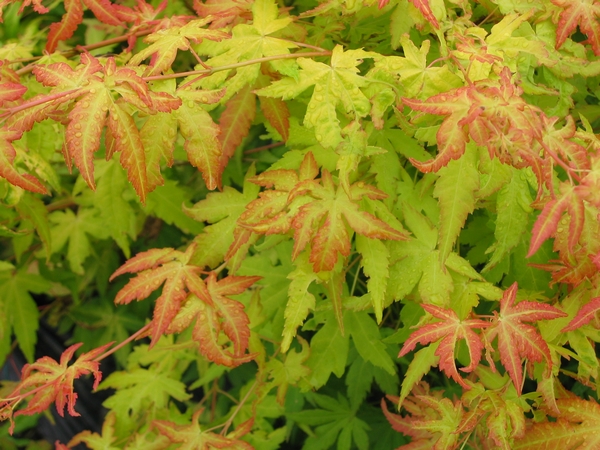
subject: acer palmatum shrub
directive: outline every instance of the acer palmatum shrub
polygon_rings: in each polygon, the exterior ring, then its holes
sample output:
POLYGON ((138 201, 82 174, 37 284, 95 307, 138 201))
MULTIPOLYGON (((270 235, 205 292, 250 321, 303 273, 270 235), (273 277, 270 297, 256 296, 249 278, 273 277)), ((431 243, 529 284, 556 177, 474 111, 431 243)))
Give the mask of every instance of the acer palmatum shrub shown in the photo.
POLYGON ((55 448, 126 449, 303 449, 479 448, 483 449, 600 448, 600 407, 597 402, 600 289, 600 141, 594 132, 600 124, 600 2, 577 0, 508 0, 220 1, 0 0, 3 22, 0 37, 0 367, 17 347, 27 360, 19 382, 4 382, 0 391, 0 442, 6 449, 29 443, 22 431, 35 426, 37 416, 50 408, 77 417, 76 378, 93 376, 93 388, 109 392, 102 431, 83 431, 55 448), (71 338, 60 358, 36 357, 36 331, 41 318, 71 338), (98 363, 110 355, 118 370, 103 374, 98 363))

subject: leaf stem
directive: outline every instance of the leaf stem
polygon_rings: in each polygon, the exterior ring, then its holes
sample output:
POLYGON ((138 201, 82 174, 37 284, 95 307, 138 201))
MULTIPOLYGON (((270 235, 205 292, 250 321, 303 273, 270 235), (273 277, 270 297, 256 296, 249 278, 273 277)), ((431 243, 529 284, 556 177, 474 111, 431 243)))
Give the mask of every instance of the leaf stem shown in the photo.
POLYGON ((292 59, 300 57, 308 57, 331 56, 332 52, 328 51, 322 52, 311 52, 275 55, 248 60, 240 62, 207 69, 198 70, 162 75, 143 77, 143 81, 149 81, 173 79, 196 75, 209 75, 220 71, 229 70, 254 64, 284 59, 292 59))
POLYGON ((152 324, 153 323, 149 323, 123 341, 104 353, 95 358, 93 361, 99 362, 120 349, 126 345, 130 342, 136 339, 141 335, 147 331, 148 331, 152 324))

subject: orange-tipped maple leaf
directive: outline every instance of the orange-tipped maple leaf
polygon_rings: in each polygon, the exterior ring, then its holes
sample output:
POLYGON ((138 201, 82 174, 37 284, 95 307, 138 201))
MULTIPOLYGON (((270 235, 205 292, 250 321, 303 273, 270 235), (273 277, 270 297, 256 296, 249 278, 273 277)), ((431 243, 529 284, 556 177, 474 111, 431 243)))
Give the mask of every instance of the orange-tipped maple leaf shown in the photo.
POLYGON ((249 85, 248 85, 235 94, 227 103, 225 109, 221 115, 219 122, 221 129, 221 133, 219 137, 222 148, 222 153, 220 162, 221 170, 223 170, 239 145, 248 134, 251 126, 256 114, 256 96, 249 85))
POLYGON ((592 0, 552 0, 552 3, 562 9, 558 19, 556 41, 556 49, 560 48, 566 40, 578 27, 588 37, 588 41, 596 55, 600 55, 600 25, 599 21, 600 15, 600 3, 592 0))
POLYGON ((8 117, 7 126, 16 131, 27 131, 36 123, 56 114, 67 114, 66 140, 67 162, 73 161, 90 188, 95 189, 93 155, 100 147, 102 131, 107 124, 107 140, 113 143, 111 150, 121 152, 120 162, 126 170, 128 178, 143 203, 149 190, 144 148, 136 125, 129 109, 131 107, 149 114, 172 111, 181 105, 181 100, 163 92, 154 92, 149 89, 146 82, 131 69, 116 66, 114 58, 108 58, 104 64, 88 53, 82 53, 80 64, 75 70, 65 63, 36 66, 32 71, 42 84, 53 88, 49 94, 41 94, 20 105, 20 111, 8 117), (24 109, 29 103, 33 106, 24 109))
POLYGON ((22 174, 15 168, 13 163, 16 156, 16 151, 12 144, 12 142, 21 138, 22 133, 4 127, 0 129, 0 177, 4 178, 12 184, 20 187, 26 190, 43 194, 49 194, 44 185, 34 176, 26 173, 22 174))
POLYGON ((340 254, 344 256, 349 256, 351 243, 348 227, 359 234, 375 239, 406 240, 410 236, 403 230, 397 230, 368 212, 359 210, 359 202, 364 197, 375 201, 385 198, 386 194, 374 187, 361 182, 353 183, 348 189, 348 193, 341 185, 336 186, 330 172, 323 168, 321 179, 315 179, 318 174, 318 167, 312 153, 307 152, 298 172, 284 169, 268 171, 248 181, 273 189, 261 192, 259 198, 249 203, 245 211, 238 220, 240 227, 258 233, 267 234, 284 234, 293 228, 295 241, 292 256, 294 260, 310 243, 311 247, 309 260, 313 265, 315 272, 333 270, 340 254))
MULTIPOLYGON (((51 53, 55 51, 59 41, 69 39, 83 20, 83 5, 93 12, 97 19, 106 24, 116 26, 124 26, 124 23, 120 20, 115 6, 108 0, 63 0, 65 12, 60 22, 51 24, 45 49, 47 52, 51 53)), ((49 10, 41 11, 35 10, 41 13, 45 13, 49 10)), ((31 2, 28 0, 24 4, 31 2)))
POLYGON ((23 415, 31 415, 42 412, 48 408, 53 401, 58 412, 63 417, 65 406, 70 416, 80 416, 74 409, 77 397, 73 385, 74 380, 83 375, 93 374, 94 378, 93 390, 97 387, 103 377, 99 369, 99 362, 94 360, 107 350, 113 344, 112 342, 81 355, 72 365, 68 365, 76 350, 83 344, 79 343, 71 346, 62 353, 59 363, 47 356, 41 358, 31 364, 27 364, 22 368, 21 381, 7 399, 0 399, 0 419, 11 419, 10 431, 11 435, 15 425, 12 419, 12 412, 17 403, 28 397, 33 396, 28 402, 26 407, 16 412, 14 416, 23 415))
POLYGON ((561 330, 562 333, 575 330, 579 328, 588 323, 595 318, 596 314, 600 308, 600 297, 596 297, 582 307, 576 315, 569 323, 568 325, 561 330))
POLYGON ((147 58, 151 58, 149 67, 145 74, 147 76, 157 75, 171 68, 177 54, 178 50, 189 50, 192 42, 198 44, 204 39, 208 39, 214 41, 219 41, 231 37, 226 33, 219 31, 202 28, 212 20, 211 16, 201 19, 193 20, 181 26, 174 25, 151 34, 143 40, 151 45, 133 56, 128 65, 138 65, 147 58))
POLYGON ((158 429, 159 433, 165 436, 174 444, 180 444, 177 448, 180 450, 198 450, 221 449, 244 450, 253 450, 254 448, 248 443, 239 439, 242 436, 250 431, 253 423, 253 419, 243 423, 233 432, 226 436, 207 431, 203 431, 198 421, 203 410, 201 409, 193 414, 190 425, 180 425, 169 421, 161 420, 154 420, 152 423, 154 427, 158 429))
MULTIPOLYGON (((518 393, 520 394, 523 380, 522 358, 526 358, 531 362, 540 362, 545 361, 547 366, 547 373, 551 373, 552 361, 547 343, 533 326, 523 322, 534 322, 540 320, 549 320, 567 316, 567 314, 550 305, 538 302, 522 301, 515 305, 516 295, 518 287, 516 281, 504 293, 500 303, 500 314, 496 313, 486 333, 486 337, 490 343, 497 337, 501 363, 509 374, 518 393)), ((492 368, 494 363, 490 362, 492 368)))
POLYGON ((413 99, 403 98, 403 102, 412 109, 428 113, 447 116, 442 123, 437 133, 438 154, 433 160, 422 162, 411 159, 412 164, 423 172, 436 172, 451 160, 460 158, 464 154, 466 143, 471 139, 479 146, 487 147, 491 157, 497 156, 502 162, 512 164, 518 168, 531 165, 541 184, 552 175, 546 174, 536 139, 541 140, 542 123, 539 109, 527 104, 521 96, 522 90, 511 81, 512 74, 508 68, 504 68, 498 80, 482 80, 468 86, 435 95, 424 101, 413 99))
POLYGON ((234 25, 238 23, 243 23, 249 21, 252 17, 252 8, 253 2, 250 0, 194 0, 193 7, 197 14, 201 17, 205 17, 209 15, 215 16, 210 26, 213 29, 223 28, 230 24, 234 25))
MULTIPOLYGON (((396 450, 403 450, 432 449, 436 450, 449 449, 455 449, 461 433, 471 431, 477 423, 471 418, 473 417, 465 413, 460 401, 453 402, 446 398, 442 398, 440 393, 429 394, 429 387, 425 382, 417 386, 413 392, 403 403, 403 407, 409 413, 405 416, 392 413, 388 410, 385 398, 380 402, 383 412, 393 429, 411 437, 411 443, 397 448, 396 450)), ((386 398, 397 405, 399 397, 387 395, 386 398)))
POLYGON ((466 372, 472 372, 479 364, 484 346, 479 335, 474 332, 472 328, 486 328, 490 323, 478 319, 460 320, 454 311, 429 304, 420 305, 429 313, 442 321, 426 325, 413 332, 404 344, 399 354, 400 358, 415 348, 417 343, 425 345, 441 340, 440 344, 435 353, 440 357, 439 368, 465 388, 470 389, 459 374, 455 362, 455 349, 459 340, 464 339, 466 343, 470 358, 470 365, 459 370, 466 372))
POLYGON ((536 221, 532 230, 532 236, 527 257, 531 257, 539 249, 543 242, 554 235, 557 231, 559 223, 564 212, 568 213, 570 217, 569 226, 569 232, 567 246, 567 251, 572 252, 582 233, 585 217, 585 207, 582 199, 580 198, 578 189, 570 184, 565 182, 560 185, 561 194, 558 198, 554 198, 548 201, 542 210, 536 221))
POLYGON ((349 188, 349 193, 340 185, 336 187, 329 171, 322 169, 322 179, 308 182, 302 188, 313 200, 302 205, 292 221, 292 226, 294 230, 294 245, 292 256, 294 260, 303 249, 310 243, 311 247, 309 260, 313 265, 315 272, 333 270, 340 254, 345 257, 350 253, 350 237, 347 226, 357 233, 374 239, 407 240, 410 236, 403 230, 397 230, 368 212, 360 211, 358 203, 364 196, 375 201, 385 198, 386 194, 374 187, 361 182, 354 183, 349 188))
POLYGON ((575 396, 565 399, 559 399, 555 402, 562 414, 554 422, 547 421, 536 423, 528 429, 522 438, 514 443, 513 450, 542 450, 565 449, 592 450, 600 448, 600 405, 594 399, 584 400, 575 396))
POLYGON ((156 301, 151 325, 148 332, 151 338, 151 346, 155 345, 163 334, 169 334, 183 331, 196 319, 193 336, 199 343, 202 354, 212 361, 229 366, 235 366, 252 359, 255 355, 246 355, 250 333, 249 320, 242 304, 226 296, 239 294, 261 278, 259 277, 228 277, 217 281, 215 272, 211 272, 205 282, 200 276, 202 268, 188 263, 195 249, 194 243, 184 252, 170 248, 154 249, 139 254, 129 260, 114 273, 110 279, 125 273, 139 273, 120 290, 115 299, 116 304, 126 304, 134 300, 143 300, 163 284, 162 292, 156 301), (220 341, 221 330, 233 344, 233 352, 225 350, 220 341))

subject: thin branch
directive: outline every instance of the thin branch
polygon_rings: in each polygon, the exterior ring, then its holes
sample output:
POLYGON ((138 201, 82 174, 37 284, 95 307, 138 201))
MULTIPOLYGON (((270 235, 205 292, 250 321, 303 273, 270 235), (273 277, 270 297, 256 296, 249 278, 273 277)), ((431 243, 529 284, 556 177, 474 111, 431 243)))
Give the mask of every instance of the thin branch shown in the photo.
POLYGON ((308 57, 331 56, 332 52, 327 51, 325 52, 312 52, 288 54, 283 54, 264 57, 254 59, 217 67, 213 67, 209 69, 198 70, 183 72, 172 74, 143 77, 144 81, 148 81, 173 79, 196 75, 209 75, 221 71, 234 69, 264 62, 285 59, 292 59, 300 57, 308 57))
POLYGON ((135 333, 114 347, 102 354, 95 358, 94 361, 98 362, 119 350, 130 342, 136 339, 141 335, 147 331, 148 331, 152 324, 150 322, 135 333))
POLYGON ((285 145, 285 142, 276 142, 270 144, 244 151, 243 153, 246 155, 256 153, 273 148, 276 148, 285 145))

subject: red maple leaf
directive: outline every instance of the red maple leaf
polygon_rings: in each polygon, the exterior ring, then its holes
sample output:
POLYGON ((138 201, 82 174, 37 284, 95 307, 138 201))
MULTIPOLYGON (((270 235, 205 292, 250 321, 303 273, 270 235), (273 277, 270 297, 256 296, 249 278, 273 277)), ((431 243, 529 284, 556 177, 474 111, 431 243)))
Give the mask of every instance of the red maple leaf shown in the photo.
POLYGON ((253 418, 243 423, 234 431, 226 436, 203 430, 198 421, 203 410, 201 409, 193 414, 190 425, 182 425, 163 420, 154 420, 152 423, 154 427, 158 429, 159 433, 165 436, 174 444, 180 444, 177 448, 180 450, 203 450, 220 449, 243 450, 252 450, 255 448, 246 442, 238 439, 250 431, 253 424, 253 418))
POLYGON ((114 58, 108 58, 104 64, 88 53, 83 53, 80 58, 81 65, 73 69, 64 62, 37 66, 32 70, 39 82, 53 88, 49 94, 40 94, 19 105, 19 109, 8 117, 6 123, 10 129, 21 132, 30 130, 35 123, 57 115, 62 116, 66 122, 66 158, 68 164, 73 161, 90 187, 95 189, 93 155, 100 147, 102 131, 107 125, 107 140, 114 143, 113 150, 121 153, 120 162, 126 170, 128 177, 143 203, 149 190, 144 148, 137 127, 129 110, 129 106, 149 114, 172 111, 181 105, 181 100, 163 92, 154 92, 149 89, 146 82, 130 68, 117 67, 114 58))
POLYGON ((429 313, 442 321, 426 325, 411 334, 404 344, 398 356, 402 357, 414 349, 417 343, 425 345, 441 340, 440 344, 435 353, 440 357, 439 368, 460 384, 466 389, 470 388, 458 373, 455 362, 455 348, 459 340, 464 339, 470 355, 470 362, 469 366, 459 369, 464 372, 472 372, 479 363, 484 346, 479 335, 474 332, 472 328, 486 328, 490 323, 478 319, 460 320, 454 311, 429 304, 420 305, 429 313))
MULTIPOLYGON (((541 362, 545 360, 547 367, 547 373, 551 372, 552 362, 549 349, 546 342, 534 327, 522 322, 532 322, 540 320, 549 320, 567 316, 567 314, 550 305, 538 302, 522 301, 515 305, 516 295, 518 287, 516 281, 504 293, 500 303, 500 313, 493 312, 495 316, 486 333, 486 337, 490 343, 497 337, 501 362, 509 374, 518 393, 520 394, 523 380, 522 365, 522 358, 526 358, 533 362, 541 362)), ((494 367, 492 361, 490 366, 494 367)))
POLYGON ((99 370, 99 362, 94 360, 113 344, 112 342, 81 355, 72 365, 68 365, 76 350, 83 344, 79 343, 71 346, 62 353, 59 363, 47 356, 41 358, 31 364, 27 364, 22 368, 21 381, 7 398, 0 401, 0 419, 11 419, 10 431, 11 435, 15 425, 12 419, 12 412, 17 403, 28 397, 33 396, 29 401, 26 407, 16 412, 13 416, 24 415, 31 415, 42 412, 48 408, 53 401, 60 416, 64 416, 65 406, 70 416, 80 416, 74 408, 77 397, 73 385, 74 380, 83 375, 93 374, 94 378, 93 389, 96 389, 103 376, 99 370))
POLYGON ((596 314, 600 308, 600 297, 594 297, 590 302, 585 305, 580 309, 575 317, 570 321, 568 325, 561 330, 562 333, 575 330, 579 328, 588 323, 595 318, 596 314))
MULTIPOLYGON (((477 423, 473 415, 465 413, 460 401, 453 402, 446 398, 442 398, 440 391, 430 394, 427 383, 418 384, 411 394, 403 403, 403 408, 409 413, 404 416, 392 413, 388 410, 385 398, 381 402, 381 406, 386 418, 394 430, 412 438, 410 443, 397 448, 396 450, 403 450, 432 449, 437 450, 458 448, 456 446, 462 433, 471 431, 477 423)), ((387 394, 387 399, 398 405, 399 398, 387 394)))
MULTIPOLYGON (((115 6, 108 0, 64 0, 64 4, 65 13, 60 22, 51 24, 45 50, 50 53, 54 52, 59 42, 70 38, 83 20, 83 8, 82 1, 85 6, 92 11, 98 20, 109 25, 118 26, 124 26, 124 23, 120 20, 115 6)), ((48 10, 37 12, 48 12, 48 10)))
POLYGON ((156 344, 162 335, 180 332, 197 319, 193 334, 194 338, 199 342, 202 353, 212 361, 229 366, 235 366, 252 359, 255 355, 245 355, 250 334, 249 321, 242 304, 227 297, 227 295, 239 294, 261 278, 259 277, 236 277, 230 276, 218 281, 215 273, 211 272, 205 282, 200 276, 202 268, 188 263, 197 245, 193 244, 184 252, 170 248, 154 249, 139 254, 129 260, 112 275, 110 280, 124 273, 138 273, 118 293, 115 299, 116 304, 126 304, 134 300, 143 300, 164 283, 161 295, 157 298, 150 328, 148 332, 151 337, 151 347, 156 344), (219 342, 221 329, 233 344, 233 352, 226 352, 219 342))
POLYGON ((209 297, 204 299, 191 295, 186 301, 167 329, 167 333, 181 332, 191 324, 195 323, 192 337, 199 343, 202 354, 212 361, 231 367, 239 365, 253 359, 256 354, 245 354, 250 336, 249 319, 245 312, 243 304, 228 297, 230 295, 241 294, 249 287, 260 279, 260 277, 229 276, 217 281, 216 274, 212 271, 206 280, 206 284, 209 297), (222 331, 232 343, 232 349, 225 349, 219 340, 222 331))
MULTIPOLYGON (((541 138, 538 130, 541 126, 538 109, 525 103, 521 96, 522 90, 512 82, 510 69, 505 68, 497 81, 482 80, 470 85, 435 95, 424 101, 413 99, 403 98, 404 104, 417 111, 446 116, 437 133, 438 155, 432 161, 422 162, 411 159, 412 164, 423 172, 437 171, 451 160, 460 158, 464 153, 466 143, 471 139, 478 145, 487 147, 491 157, 498 156, 501 161, 513 163, 518 168, 524 161, 531 165, 542 164, 535 162, 541 158, 533 144, 534 140, 541 138)), ((540 170, 534 170, 539 179, 540 170)))
POLYGON ((596 55, 600 55, 600 26, 598 19, 600 16, 600 3, 596 1, 584 0, 552 0, 552 3, 563 9, 558 18, 556 42, 556 49, 560 48, 567 38, 576 30, 577 26, 588 37, 588 41, 591 45, 593 50, 596 55))
POLYGON ((549 200, 542 210, 536 221, 532 230, 532 237, 527 257, 531 257, 539 248, 545 240, 553 236, 557 231, 559 223, 564 212, 568 212, 570 218, 568 240, 566 251, 572 252, 580 237, 583 229, 585 218, 585 209, 583 201, 580 197, 578 188, 564 181, 560 186, 561 193, 560 197, 549 200))

